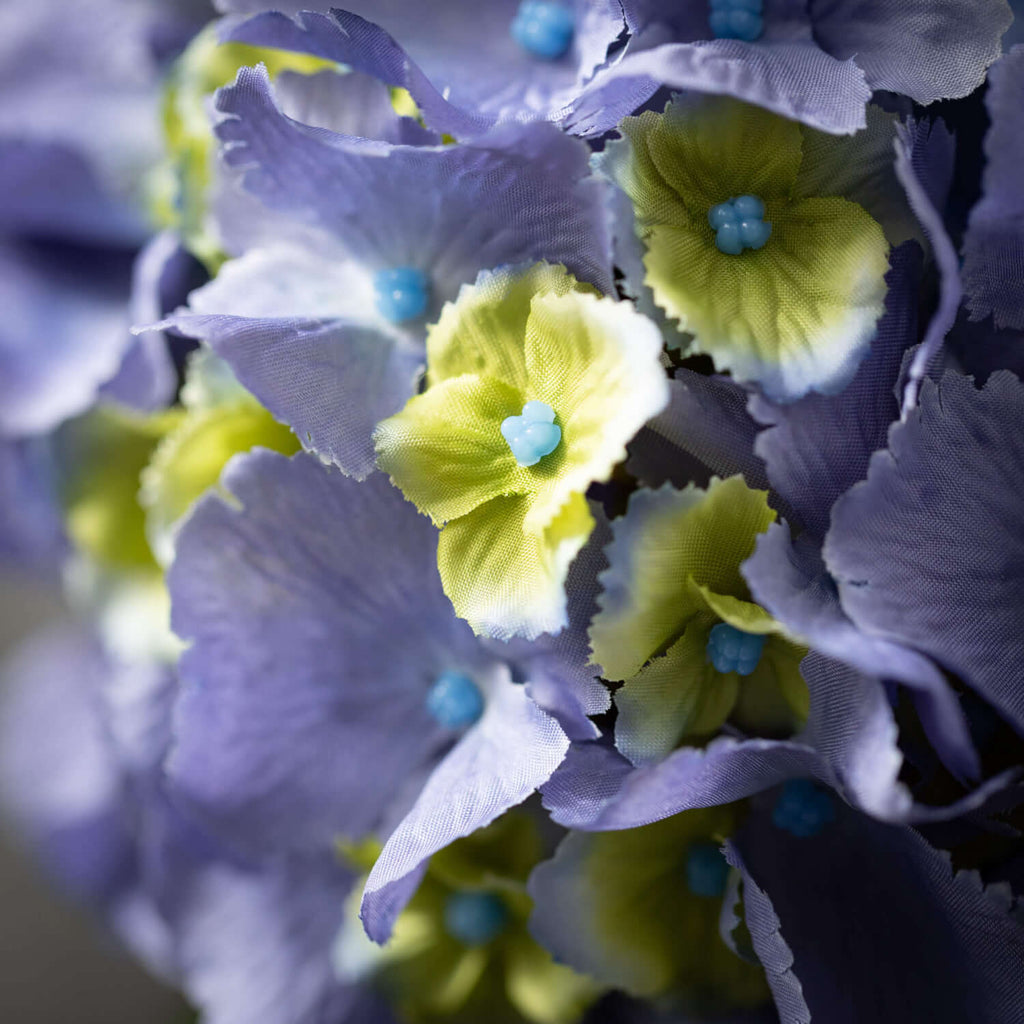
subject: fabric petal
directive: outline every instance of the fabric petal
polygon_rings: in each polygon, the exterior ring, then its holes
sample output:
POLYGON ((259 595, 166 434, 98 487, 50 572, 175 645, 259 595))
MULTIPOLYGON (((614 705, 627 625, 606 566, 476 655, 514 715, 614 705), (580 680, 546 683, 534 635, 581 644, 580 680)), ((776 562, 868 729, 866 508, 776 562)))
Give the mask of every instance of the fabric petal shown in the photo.
POLYGON ((838 60, 815 46, 801 41, 781 41, 768 45, 753 45, 734 40, 716 40, 686 44, 666 44, 628 55, 606 75, 606 80, 645 79, 675 90, 728 95, 832 134, 852 134, 865 125, 864 111, 872 93, 860 68, 854 60, 838 60))
POLYGON ((840 3, 812 0, 810 8, 815 38, 821 47, 837 59, 855 59, 873 90, 884 90, 905 95, 922 104, 966 96, 982 83, 986 69, 1000 54, 999 39, 1011 22, 1007 5, 1003 0, 978 0, 966 5, 954 0, 874 0, 840 3))
MULTIPOLYGON (((796 838, 770 824, 770 803, 750 818, 734 839, 746 876, 754 881, 754 906, 748 906, 748 922, 759 953, 770 943, 768 970, 794 974, 812 1018, 850 1024, 881 1013, 888 1020, 924 1015, 925 1019, 1010 1024, 1019 1011, 1019 978, 1024 967, 1024 933, 1007 892, 984 888, 975 873, 954 872, 948 856, 930 847, 914 829, 881 824, 835 801, 835 820, 814 837, 796 838), (790 965, 782 944, 792 953, 790 965)), ((796 999, 778 1002, 786 1023, 807 1020, 796 999)), ((784 988, 795 995, 791 980, 784 988)))
POLYGON ((668 481, 680 489, 699 476, 685 456, 691 455, 715 475, 727 477, 741 473, 750 488, 767 490, 769 486, 764 464, 754 450, 759 426, 746 410, 747 392, 727 377, 706 376, 681 368, 669 383, 670 398, 668 407, 646 425, 629 447, 630 454, 627 469, 648 487, 659 487, 668 481))
POLYGON ((466 619, 476 632, 504 641, 518 636, 532 641, 543 633, 559 633, 569 622, 565 584, 570 565, 589 537, 594 521, 582 495, 573 495, 555 518, 539 533, 526 527, 530 506, 526 497, 497 497, 447 524, 441 532, 437 547, 438 567, 446 590, 458 615, 466 619))
POLYGON ((1024 85, 1024 46, 1016 46, 992 68, 986 100, 991 126, 985 140, 986 164, 983 179, 983 196, 971 212, 963 249, 963 276, 971 317, 980 320, 992 312, 996 327, 1024 328, 1024 201, 1019 184, 1019 173, 1024 154, 1024 136, 1021 131, 1019 97, 1024 85))
POLYGON ((678 636, 689 616, 707 607, 701 597, 692 593, 692 584, 703 585, 718 594, 744 595, 747 591, 738 568, 753 549, 755 537, 776 518, 763 493, 750 491, 740 477, 712 481, 707 491, 691 486, 679 492, 667 485, 656 491, 638 491, 631 497, 627 515, 613 523, 614 540, 606 552, 610 567, 600 578, 604 589, 590 633, 595 662, 602 666, 605 678, 620 680, 634 675, 646 661, 678 636))
POLYGON ((360 838, 380 822, 401 791, 443 747, 447 735, 426 711, 426 693, 443 670, 475 671, 488 661, 464 624, 455 619, 436 574, 434 529, 378 473, 360 485, 301 453, 291 459, 258 450, 230 461, 221 483, 236 500, 230 505, 211 495, 201 501, 178 535, 176 559, 169 573, 173 628, 191 643, 180 663, 182 685, 169 770, 176 793, 203 822, 234 844, 257 850, 307 849, 331 845, 339 835, 360 838))
POLYGON ((531 491, 533 481, 527 469, 518 463, 499 427, 506 418, 520 413, 525 400, 522 394, 498 379, 467 374, 445 380, 412 397, 403 409, 378 425, 374 435, 378 465, 407 497, 438 526, 467 515, 492 499, 531 491))
POLYGON ((387 940, 405 902, 392 898, 397 886, 427 858, 453 841, 486 826, 510 808, 519 804, 551 776, 569 748, 569 740, 555 720, 537 707, 521 687, 512 683, 506 669, 494 680, 483 717, 466 734, 432 772, 411 811, 389 837, 368 878, 360 913, 369 936, 379 943, 387 940))
POLYGON ((824 550, 826 564, 838 583, 841 605, 862 630, 923 651, 963 677, 1019 729, 1024 731, 1024 699, 1017 681, 1024 647, 1021 613, 1024 603, 1021 536, 1017 496, 1024 471, 1024 448, 1014 427, 1024 415, 1024 386, 1006 371, 993 374, 979 391, 969 378, 948 371, 937 384, 924 381, 919 409, 890 432, 889 449, 872 457, 868 477, 837 502, 824 550))
POLYGON ((200 337, 230 364, 238 378, 276 418, 290 425, 303 443, 357 478, 364 478, 375 467, 372 432, 379 421, 399 409, 413 391, 421 368, 421 355, 376 326, 336 320, 321 321, 292 318, 264 319, 225 315, 200 315, 181 311, 164 322, 188 334, 200 337))
POLYGON ((941 759, 958 776, 976 779, 981 769, 963 711, 951 687, 934 663, 911 647, 857 627, 844 610, 834 581, 826 569, 817 542, 805 535, 792 542, 787 524, 773 524, 759 540, 755 553, 741 569, 756 600, 817 651, 846 664, 869 676, 897 681, 911 690, 924 726, 941 759))

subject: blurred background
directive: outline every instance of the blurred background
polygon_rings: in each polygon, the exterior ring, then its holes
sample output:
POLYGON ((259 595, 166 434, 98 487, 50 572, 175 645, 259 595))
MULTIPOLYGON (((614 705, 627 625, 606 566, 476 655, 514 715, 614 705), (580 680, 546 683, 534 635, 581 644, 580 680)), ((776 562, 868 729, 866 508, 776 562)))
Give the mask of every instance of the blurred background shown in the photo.
MULTIPOLYGON (((15 1024, 185 1024, 193 1018, 178 996, 149 975, 110 940, 90 916, 61 898, 18 843, 10 828, 0 819, 0 1023, 15 1024)), ((60 614, 59 594, 26 577, 0 572, 0 662, 21 639, 60 614)))

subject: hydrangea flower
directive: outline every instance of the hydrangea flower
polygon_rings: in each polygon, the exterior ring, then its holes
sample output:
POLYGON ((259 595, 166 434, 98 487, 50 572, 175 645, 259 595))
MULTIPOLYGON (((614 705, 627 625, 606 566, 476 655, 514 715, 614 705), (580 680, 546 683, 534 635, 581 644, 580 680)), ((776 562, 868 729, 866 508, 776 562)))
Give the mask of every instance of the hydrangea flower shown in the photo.
POLYGON ((366 937, 358 915, 359 905, 357 888, 347 902, 346 915, 334 944, 334 968, 341 981, 371 987, 394 1006, 401 1019, 426 1022, 443 1021, 515 1020, 544 1024, 572 1024, 601 991, 599 984, 556 961, 526 930, 532 903, 526 889, 527 876, 546 851, 537 823, 525 811, 515 810, 434 855, 421 885, 398 920, 388 944, 379 948, 366 937))
POLYGON ((683 813, 644 827, 604 833, 571 832, 560 844, 554 858, 538 866, 530 876, 529 890, 535 901, 530 928, 560 960, 589 975, 639 997, 665 1001, 713 1016, 731 1010, 755 1008, 769 1002, 769 991, 762 968, 741 958, 726 942, 719 923, 732 871, 719 847, 734 832, 743 815, 735 804, 683 813))
POLYGON ((223 9, 238 12, 269 11, 228 30, 232 39, 258 45, 309 53, 350 66, 395 87, 407 89, 430 127, 464 141, 496 125, 546 120, 582 135, 601 135, 649 98, 658 85, 651 81, 616 82, 604 89, 609 66, 622 54, 618 44, 626 28, 621 4, 608 0, 497 0, 482 7, 467 0, 435 0, 430 19, 402 0, 356 0, 340 8, 323 0, 272 4, 261 0, 224 0, 223 9))
POLYGON ((590 632, 594 660, 608 680, 626 682, 617 693, 616 747, 637 765, 659 762, 683 741, 716 733, 727 718, 754 735, 793 734, 802 724, 807 712, 807 691, 798 667, 806 651, 769 614, 752 602, 738 568, 753 550, 756 538, 776 518, 763 493, 750 490, 738 476, 724 480, 713 479, 706 491, 692 486, 680 492, 669 486, 656 491, 639 491, 631 498, 626 516, 612 523, 614 538, 606 553, 611 567, 601 576, 603 591, 590 632))
POLYGON ((895 242, 914 233, 892 172, 892 119, 875 111, 868 131, 849 140, 833 138, 757 108, 724 98, 691 97, 675 99, 661 115, 650 111, 619 125, 623 140, 608 144, 597 165, 627 194, 634 208, 635 231, 642 243, 643 269, 632 263, 629 219, 619 228, 628 277, 635 295, 643 284, 650 288, 655 302, 689 337, 690 350, 707 354, 739 380, 757 382, 773 400, 793 400, 809 391, 838 392, 849 380, 870 344, 884 303, 888 245, 880 218, 895 242), (757 235, 756 246, 723 244, 723 232, 739 231, 742 224, 757 235), (755 203, 758 216, 737 214, 730 204, 755 203), (734 228, 725 228, 723 203, 735 219, 734 228))
POLYGON ((373 467, 372 427, 381 419, 397 411, 412 392, 422 366, 424 327, 482 269, 544 258, 565 262, 574 273, 602 288, 611 289, 610 247, 600 183, 588 178, 587 147, 544 124, 510 129, 465 146, 425 146, 368 142, 309 128, 287 118, 277 107, 264 71, 243 69, 235 86, 220 92, 219 106, 228 116, 218 127, 227 162, 244 174, 245 186, 265 206, 261 212, 244 205, 229 232, 244 240, 243 250, 169 322, 209 342, 232 366, 242 383, 311 447, 360 479, 373 467))
POLYGON ((306 455, 287 459, 264 451, 231 462, 221 483, 233 497, 232 505, 208 495, 180 530, 169 578, 174 629, 192 644, 179 662, 182 685, 170 774, 179 797, 227 841, 255 851, 323 850, 341 836, 358 840, 373 829, 394 829, 369 879, 362 916, 371 935, 381 941, 414 891, 430 855, 524 800, 559 765, 573 735, 587 735, 585 715, 607 709, 607 693, 586 671, 579 643, 521 651, 483 644, 453 613, 437 578, 434 529, 378 474, 359 484, 306 455), (553 708, 550 715, 531 696, 553 708))
POLYGON ((659 360, 661 337, 655 326, 626 304, 596 296, 559 267, 540 264, 528 270, 486 273, 447 307, 427 336, 428 388, 376 429, 378 464, 414 504, 441 528, 437 560, 446 594, 475 631, 503 639, 559 631, 567 623, 565 580, 569 566, 595 525, 583 496, 591 482, 607 480, 633 434, 667 401, 667 383, 659 360), (561 430, 554 448, 540 457, 541 448, 527 450, 509 431, 526 428, 518 418, 543 405, 545 418, 561 430))
POLYGON ((831 133, 849 134, 865 126, 865 107, 872 92, 882 90, 905 95, 924 105, 945 98, 965 96, 981 84, 987 67, 1000 55, 999 39, 1010 21, 1006 0, 984 0, 966 5, 958 0, 909 0, 903 4, 884 0, 812 0, 808 3, 774 0, 625 0, 624 7, 630 31, 635 34, 625 57, 611 73, 613 79, 639 82, 646 78, 672 89, 727 94, 831 133))

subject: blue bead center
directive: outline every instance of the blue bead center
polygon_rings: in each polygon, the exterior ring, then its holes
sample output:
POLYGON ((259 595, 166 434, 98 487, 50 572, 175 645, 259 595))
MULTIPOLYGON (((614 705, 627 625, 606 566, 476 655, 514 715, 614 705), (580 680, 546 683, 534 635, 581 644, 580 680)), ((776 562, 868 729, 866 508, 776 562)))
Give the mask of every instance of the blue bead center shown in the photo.
POLYGON ((564 56, 571 47, 575 31, 573 12, 562 4, 545 0, 523 0, 518 9, 510 29, 512 37, 521 47, 534 56, 548 60, 556 60, 564 56))
POLYGON ((772 232, 772 223, 764 221, 765 207, 761 199, 752 195, 743 195, 713 206, 708 213, 709 224, 716 233, 716 245, 720 252, 737 255, 748 249, 759 250, 767 242, 772 232))
POLYGON ((491 893, 477 892, 459 892, 450 896, 444 908, 444 926, 449 935, 468 946, 478 946, 486 944, 498 936, 506 927, 508 915, 505 905, 499 897, 491 893))
POLYGON ((772 812, 772 821, 776 827, 798 838, 813 838, 822 832, 826 826, 834 820, 835 812, 832 797, 809 779, 791 779, 784 784, 772 812))
POLYGON ((464 674, 448 670, 440 675, 427 694, 426 703, 427 709, 434 719, 445 728, 454 729, 468 728, 478 721, 484 710, 484 698, 477 684, 464 674))
POLYGON ((690 892, 699 897, 718 898, 725 892, 729 871, 729 866, 717 845, 709 841, 700 841, 691 845, 687 851, 686 870, 686 881, 690 892))
POLYGON ((426 312, 430 296, 430 289, 428 279, 422 271, 412 267, 400 267, 378 271, 374 281, 377 308, 381 315, 393 323, 401 323, 421 317, 426 312))
POLYGON ((715 37, 721 39, 737 39, 750 42, 757 40, 762 34, 764 25, 763 20, 763 0, 710 0, 709 24, 715 37))
POLYGON ((500 429, 519 465, 526 467, 534 465, 557 448, 561 440, 562 434, 561 428, 554 423, 555 413, 551 406, 543 402, 534 400, 525 403, 521 415, 507 417, 502 423, 500 429))
POLYGON ((710 630, 706 650, 708 659, 718 672, 725 673, 735 672, 742 676, 748 676, 755 670, 759 662, 766 639, 764 635, 746 633, 726 623, 719 623, 710 630))

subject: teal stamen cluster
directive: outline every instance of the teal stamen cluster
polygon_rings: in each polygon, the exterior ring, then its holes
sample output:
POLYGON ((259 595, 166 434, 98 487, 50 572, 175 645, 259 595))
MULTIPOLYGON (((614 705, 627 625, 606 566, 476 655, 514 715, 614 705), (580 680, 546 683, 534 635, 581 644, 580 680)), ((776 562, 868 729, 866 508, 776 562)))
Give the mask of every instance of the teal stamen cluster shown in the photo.
POLYGON ((729 871, 729 866, 717 845, 710 841, 699 841, 691 845, 687 850, 686 869, 686 882, 691 893, 699 897, 712 899, 721 897, 725 892, 729 871))
POLYGON ((706 649, 708 659, 718 672, 725 673, 735 672, 742 676, 748 676, 755 670, 759 662, 766 639, 764 635, 746 633, 724 622, 716 625, 710 630, 706 649))
POLYGON ((531 55, 547 60, 558 60, 570 50, 575 32, 573 12, 562 4, 545 0, 523 0, 511 25, 511 34, 514 40, 531 55))
POLYGON ((556 449, 561 441, 561 428, 554 423, 555 413, 551 406, 544 402, 533 400, 526 403, 523 407, 521 415, 507 417, 502 423, 500 429, 519 465, 526 467, 533 466, 556 449))
POLYGON ((757 250, 763 247, 771 235, 772 224, 763 220, 765 209, 763 201, 755 195, 742 195, 716 205, 709 210, 708 217, 709 224, 716 233, 716 247, 723 253, 738 255, 747 249, 757 250))
POLYGON ((784 784, 772 812, 772 822, 778 828, 798 838, 812 838, 820 834, 835 817, 835 810, 831 796, 809 779, 791 779, 784 784))
POLYGON ((484 699, 477 684, 465 674, 447 670, 439 676, 429 691, 426 700, 427 710, 438 723, 447 729, 465 729, 476 723, 484 712, 484 699))
POLYGON ((424 315, 429 304, 430 292, 428 279, 423 272, 413 267, 406 266, 378 271, 374 281, 377 308, 380 314, 393 323, 401 323, 416 319, 424 315))
POLYGON ((449 897, 444 909, 444 927, 450 936, 467 946, 481 946, 487 944, 503 932, 508 922, 508 912, 502 900, 492 892, 456 892, 449 897))
POLYGON ((721 39, 736 39, 749 42, 757 40, 762 34, 764 25, 763 20, 763 0, 710 0, 709 25, 715 37, 721 39))

